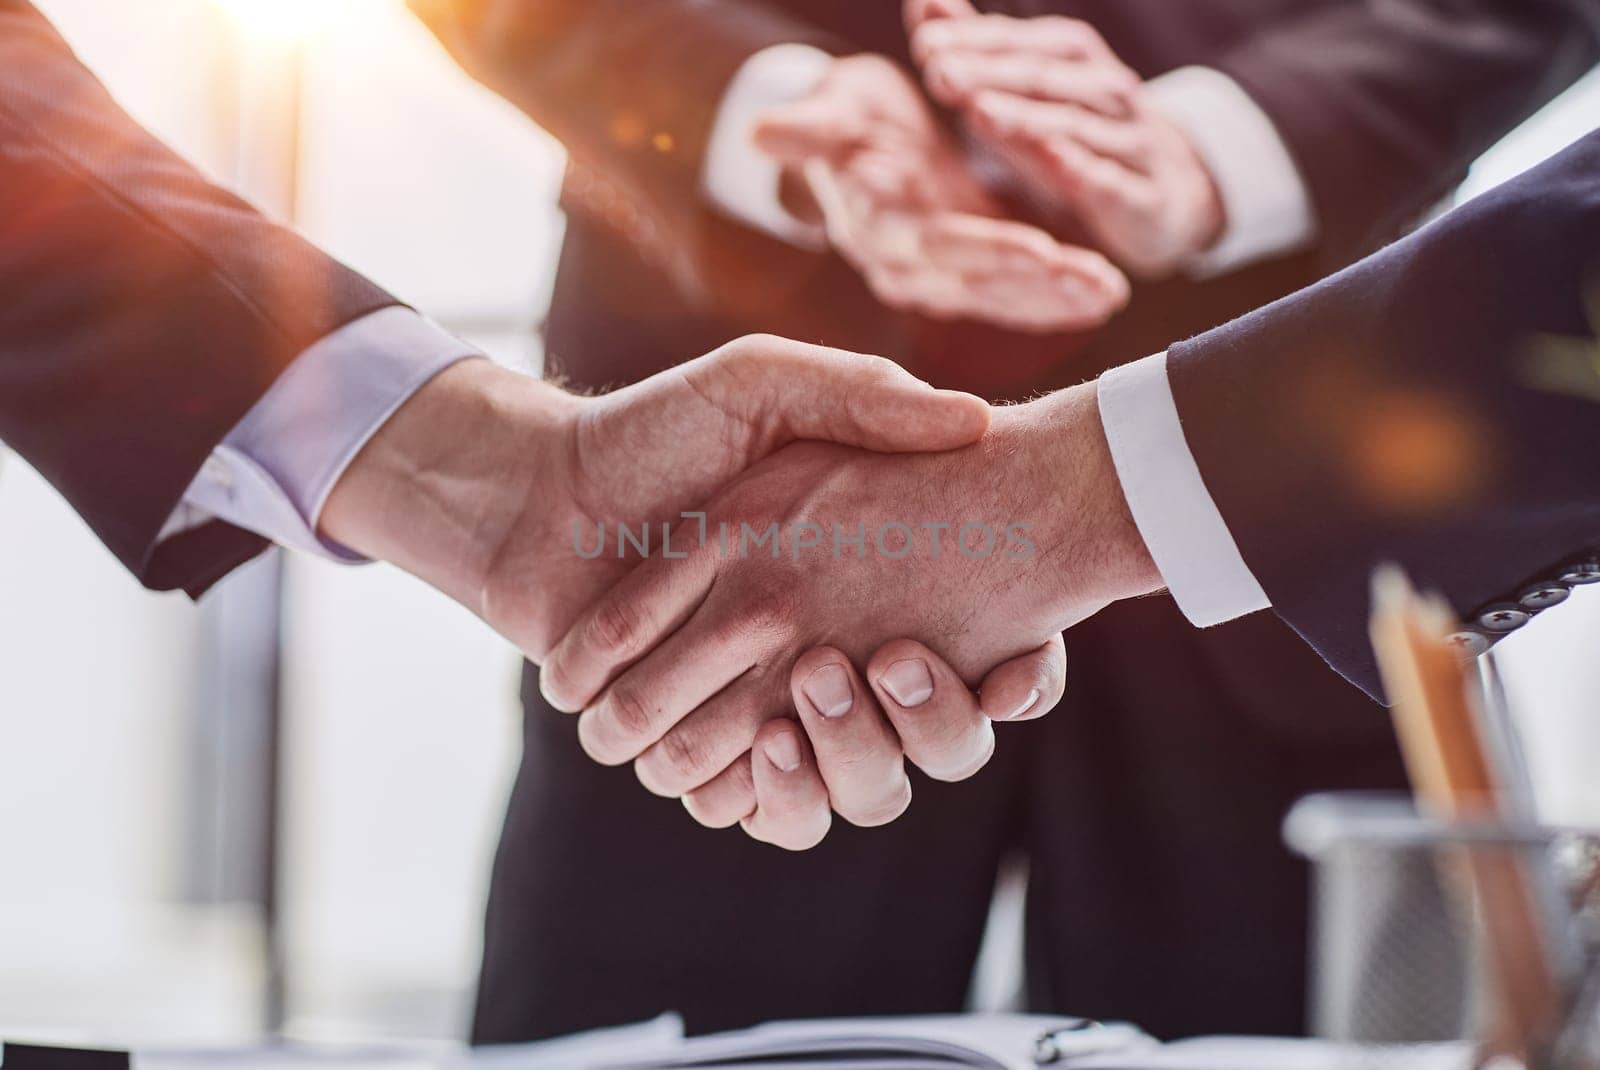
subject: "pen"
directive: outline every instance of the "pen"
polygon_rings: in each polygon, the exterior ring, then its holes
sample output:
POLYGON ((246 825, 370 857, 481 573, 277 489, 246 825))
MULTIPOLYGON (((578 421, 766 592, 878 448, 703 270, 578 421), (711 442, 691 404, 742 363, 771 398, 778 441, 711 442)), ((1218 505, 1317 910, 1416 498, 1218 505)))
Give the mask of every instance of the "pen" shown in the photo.
POLYGON ((1078 1018, 1040 1035, 1035 1042, 1033 1056, 1035 1065, 1050 1065, 1069 1058, 1120 1050, 1143 1043, 1153 1043, 1152 1038, 1131 1024, 1120 1022, 1105 1023, 1085 1018, 1078 1018))

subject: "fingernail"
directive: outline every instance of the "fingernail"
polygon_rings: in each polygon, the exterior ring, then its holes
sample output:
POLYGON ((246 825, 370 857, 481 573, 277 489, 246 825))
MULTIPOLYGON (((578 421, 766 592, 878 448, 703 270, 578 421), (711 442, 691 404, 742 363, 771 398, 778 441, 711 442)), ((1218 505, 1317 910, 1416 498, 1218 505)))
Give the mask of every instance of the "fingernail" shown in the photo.
POLYGON ((838 718, 848 713, 853 704, 853 693, 846 671, 836 663, 816 669, 802 684, 802 690, 816 711, 826 718, 838 718))
POLYGON ((920 659, 908 659, 894 662, 879 678, 880 685, 902 708, 912 708, 927 702, 933 695, 933 683, 927 663, 920 659))
POLYGON ((1036 706, 1041 696, 1039 689, 1032 689, 1018 707, 1004 718, 1008 721, 1017 719, 1026 715, 1036 706))
POLYGON ((763 745, 763 751, 769 761, 782 772, 789 773, 799 768, 802 759, 799 745, 792 732, 786 731, 770 737, 763 745))

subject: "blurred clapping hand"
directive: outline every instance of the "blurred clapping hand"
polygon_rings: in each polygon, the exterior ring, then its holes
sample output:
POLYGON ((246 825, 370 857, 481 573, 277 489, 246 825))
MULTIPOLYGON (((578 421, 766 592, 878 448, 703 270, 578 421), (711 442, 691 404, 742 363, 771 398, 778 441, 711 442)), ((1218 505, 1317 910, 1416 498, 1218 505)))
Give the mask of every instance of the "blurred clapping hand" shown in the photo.
POLYGON ((905 15, 913 53, 931 97, 961 114, 970 132, 996 151, 1044 208, 1070 217, 1095 245, 1136 277, 1166 278, 1219 239, 1225 224, 1223 205, 1207 168, 1183 132, 1152 105, 1139 76, 1125 65, 1090 24, 1057 15, 1022 18, 980 14, 967 0, 906 0, 905 15))
POLYGON ((1101 326, 1127 303, 1130 288, 1122 273, 1098 253, 1059 242, 1040 228, 1004 218, 1004 208, 973 176, 961 147, 941 122, 911 75, 881 55, 859 55, 835 60, 822 82, 807 97, 769 112, 755 127, 756 144, 785 167, 786 200, 799 216, 821 219, 832 247, 858 271, 885 305, 942 319, 973 319, 1019 330, 1042 332, 1081 330, 1101 326))

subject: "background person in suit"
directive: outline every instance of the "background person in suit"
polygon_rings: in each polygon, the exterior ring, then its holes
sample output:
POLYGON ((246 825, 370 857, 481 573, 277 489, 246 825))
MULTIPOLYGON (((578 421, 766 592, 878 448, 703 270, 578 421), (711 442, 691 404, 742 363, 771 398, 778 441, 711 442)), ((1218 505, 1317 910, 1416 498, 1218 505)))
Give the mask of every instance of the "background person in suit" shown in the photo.
MULTIPOLYGON (((1011 2, 984 5, 989 12, 1082 19, 1138 84, 1114 87, 1188 145, 1169 159, 1204 163, 1224 220, 1155 260, 1078 224, 1055 241, 1099 242, 1099 261, 1029 253, 1082 284, 1082 330, 1039 334, 889 307, 857 256, 830 255, 804 205, 784 196, 798 177, 750 143, 757 123, 840 87, 848 63, 875 99, 916 100, 901 10, 890 2, 412 0, 466 67, 562 139, 572 154, 564 201, 571 212, 547 334, 551 361, 581 385, 627 382, 748 329, 772 330, 887 354, 924 377, 1006 398, 1073 381, 1259 306, 1395 236, 1446 192, 1477 153, 1591 62, 1595 43, 1577 4, 1427 4, 1011 2), (1136 277, 1131 293, 1106 280, 1110 259, 1136 277), (886 55, 902 67, 839 58, 886 55)), ((1260 615, 1196 634, 1166 599, 1118 604, 1069 636, 1074 686, 1061 709, 1018 735, 1004 734, 991 767, 959 793, 918 781, 918 805, 887 835, 838 830, 813 854, 796 860, 698 830, 621 774, 582 761, 570 721, 552 715, 528 670, 526 743, 492 889, 475 1038, 506 1042, 681 1009, 695 1031, 779 1016, 958 1009, 962 1005, 1000 859, 1018 852, 1030 861, 1027 1004, 1037 1008, 1135 1017, 1163 1036, 1205 1031, 1294 1032, 1303 1027, 1306 890, 1302 868, 1278 846, 1277 824, 1292 799, 1315 788, 1397 785, 1403 777, 1385 717, 1272 619, 1260 615), (1155 645, 1171 651, 1160 674, 1149 674, 1137 652, 1155 645)), ((1033 182, 961 183, 948 166, 954 135, 896 141, 923 149, 918 166, 943 177, 935 207, 983 217, 988 197, 1038 223, 1062 223, 1033 182)), ((969 130, 997 143, 1027 139, 971 121, 969 130)))
MULTIPOLYGON (((1450 600, 1464 625, 1450 639, 1468 659, 1600 578, 1600 474, 1591 461, 1600 426, 1600 132, 1594 132, 1545 164, 1394 246, 1297 295, 1087 384, 1005 411, 982 445, 925 460, 869 460, 801 446, 799 463, 748 477, 708 506, 710 524, 727 514, 770 516, 789 528, 792 480, 814 491, 803 505, 806 518, 906 515, 917 504, 1003 503, 1002 512, 1048 501, 1033 532, 1041 552, 991 567, 990 592, 974 606, 983 624, 1033 617, 1035 627, 1066 627, 1110 602, 1168 587, 1193 625, 1208 626, 1270 607, 1348 680, 1381 698, 1363 580, 1396 560, 1450 600), (885 477, 910 465, 922 469, 911 480, 885 477)), ((842 558, 785 605, 781 634, 729 630, 788 588, 797 559, 651 561, 588 610, 599 615, 626 603, 639 625, 621 642, 600 642, 582 620, 545 663, 550 689, 583 714, 585 747, 609 761, 665 739, 617 721, 614 697, 628 689, 653 696, 658 730, 747 747, 750 723, 708 691, 697 665, 736 666, 760 652, 803 647, 829 631, 828 603, 844 595, 861 616, 953 568, 924 553, 913 571, 862 601, 863 576, 886 567, 842 558), (685 652, 664 671, 658 640, 685 652)), ((982 727, 960 670, 913 643, 898 641, 872 655, 864 684, 845 649, 812 649, 796 661, 790 688, 811 742, 805 762, 759 754, 751 778, 722 776, 689 796, 696 813, 753 814, 763 833, 826 828, 829 757, 876 769, 892 787, 899 754, 840 724, 836 698, 817 703, 811 681, 826 671, 849 701, 880 702, 893 720, 945 745, 982 727), (887 658, 918 658, 927 670, 913 710, 878 682, 887 658)), ((791 727, 763 724, 756 748, 791 727)), ((781 686, 766 707, 786 704, 781 686)))

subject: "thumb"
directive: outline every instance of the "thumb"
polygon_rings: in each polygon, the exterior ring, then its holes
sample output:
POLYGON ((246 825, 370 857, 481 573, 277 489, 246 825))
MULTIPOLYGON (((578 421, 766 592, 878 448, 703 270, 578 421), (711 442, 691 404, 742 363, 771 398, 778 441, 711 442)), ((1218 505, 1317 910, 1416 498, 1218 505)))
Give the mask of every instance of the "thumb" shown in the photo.
POLYGON ((980 13, 969 0, 905 0, 903 12, 907 33, 913 36, 924 24, 941 19, 978 16, 980 13))
POLYGON ((991 414, 988 404, 972 394, 934 389, 889 360, 767 336, 750 336, 684 367, 695 389, 715 405, 760 429, 768 451, 798 439, 826 441, 883 452, 921 452, 954 449, 975 443, 988 430, 991 414))
POLYGON ((823 97, 812 96, 772 110, 757 121, 752 132, 753 141, 760 151, 784 164, 800 165, 818 158, 834 165, 842 164, 863 141, 862 133, 853 123, 841 117, 840 110, 833 101, 823 97))
POLYGON ((1065 692, 1066 660, 1062 636, 1057 634, 1041 647, 992 669, 984 679, 980 689, 980 710, 994 721, 1019 721, 1036 719, 1051 711, 1061 700, 1065 692))

